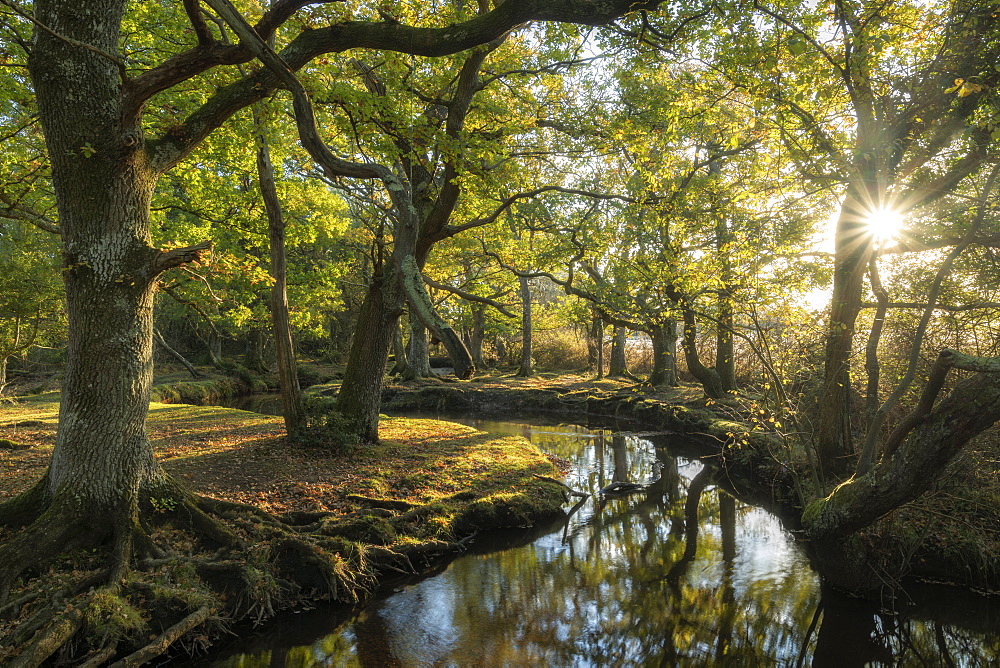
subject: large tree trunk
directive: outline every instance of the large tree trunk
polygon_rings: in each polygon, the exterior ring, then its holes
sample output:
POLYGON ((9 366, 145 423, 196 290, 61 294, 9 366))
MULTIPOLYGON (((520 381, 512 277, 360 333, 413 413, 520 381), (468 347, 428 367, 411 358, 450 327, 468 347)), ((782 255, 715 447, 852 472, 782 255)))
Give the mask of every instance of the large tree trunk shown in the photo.
POLYGON ((253 115, 257 136, 256 163, 259 185, 268 219, 270 266, 270 275, 273 280, 269 302, 275 346, 283 417, 287 433, 294 436, 303 430, 305 418, 302 402, 302 395, 297 373, 295 349, 291 328, 287 296, 287 266, 285 244, 285 231, 286 225, 274 180, 269 148, 266 137, 260 104, 253 106, 253 115))
POLYGON ((627 377, 629 374, 627 367, 626 352, 626 329, 622 326, 615 326, 612 341, 608 377, 612 378, 623 377, 627 377))
POLYGON ((676 367, 676 322, 672 319, 661 325, 654 325, 650 334, 652 339, 653 359, 653 368, 648 383, 654 386, 674 386, 678 385, 676 367))
POLYGON ((401 313, 399 292, 392 278, 387 286, 385 277, 377 276, 372 281, 360 310, 347 364, 337 400, 336 409, 346 420, 348 429, 364 442, 378 443, 378 427, 381 396, 388 355, 397 321, 401 313))
POLYGON ((530 286, 530 279, 523 277, 519 277, 519 291, 522 307, 522 320, 521 327, 522 343, 520 363, 517 376, 528 377, 534 375, 534 369, 532 357, 532 337, 533 333, 532 318, 532 298, 530 286))
MULTIPOLYGON (((29 62, 50 158, 62 233, 68 328, 68 353, 62 386, 58 434, 49 469, 32 494, 34 511, 45 513, 0 549, 0 563, 4 564, 0 596, 17 573, 74 545, 89 544, 116 534, 120 561, 128 556, 133 534, 139 531, 137 518, 140 490, 148 490, 166 480, 154 457, 145 429, 152 377, 152 314, 155 279, 161 271, 198 257, 195 248, 161 252, 150 246, 149 203, 156 178, 143 151, 139 123, 122 127, 119 68, 105 57, 39 29, 29 62)), ((45 0, 34 3, 37 19, 57 34, 117 54, 120 19, 127 3, 122 0, 80 0, 72 5, 45 0)), ((30 513, 19 519, 32 520, 30 513)))

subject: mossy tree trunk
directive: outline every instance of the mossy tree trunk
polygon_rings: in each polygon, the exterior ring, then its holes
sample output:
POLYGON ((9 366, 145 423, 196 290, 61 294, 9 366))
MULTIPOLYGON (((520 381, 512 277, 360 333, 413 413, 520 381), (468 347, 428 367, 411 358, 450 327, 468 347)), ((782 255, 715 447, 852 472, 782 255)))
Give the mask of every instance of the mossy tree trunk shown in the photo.
POLYGON ((676 386, 678 383, 676 367, 676 344, 677 338, 676 321, 670 319, 661 324, 653 325, 650 332, 652 342, 653 367, 648 382, 654 386, 676 386))
MULTIPOLYGON (((62 388, 57 439, 47 474, 22 500, 30 501, 30 512, 16 513, 19 502, 2 507, 0 523, 34 522, 0 547, 0 597, 19 573, 73 546, 97 543, 114 535, 118 567, 128 562, 136 537, 144 534, 139 522, 139 501, 167 486, 167 478, 155 460, 145 429, 152 380, 153 300, 157 277, 165 270, 198 259, 209 244, 163 252, 151 246, 149 204, 158 174, 144 148, 138 118, 122 112, 120 69, 106 57, 39 30, 29 62, 52 169, 62 235, 68 327, 68 351, 62 388)), ((72 4, 45 0, 34 4, 38 19, 57 34, 116 54, 125 1, 81 0, 72 4)))
POLYGON ((371 282, 360 310, 341 387, 337 397, 336 410, 344 416, 350 429, 364 442, 377 442, 379 414, 384 377, 394 330, 401 312, 402 297, 394 280, 378 275, 371 282))

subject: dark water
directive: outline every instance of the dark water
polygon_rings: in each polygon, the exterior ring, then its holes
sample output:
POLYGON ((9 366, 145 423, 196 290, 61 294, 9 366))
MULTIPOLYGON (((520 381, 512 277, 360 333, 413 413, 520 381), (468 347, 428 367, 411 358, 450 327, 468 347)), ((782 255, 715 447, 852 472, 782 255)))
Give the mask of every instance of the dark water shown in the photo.
POLYGON ((647 482, 657 461, 663 469, 659 481, 646 491, 619 498, 586 500, 567 518, 533 530, 510 531, 475 543, 470 551, 432 576, 402 581, 353 612, 331 607, 287 616, 243 637, 201 665, 232 666, 621 666, 630 665, 731 666, 1000 666, 1000 601, 943 588, 912 590, 907 597, 875 604, 847 598, 824 588, 790 535, 767 512, 741 504, 714 486, 703 463, 676 456, 676 445, 570 425, 544 426, 455 418, 485 431, 520 434, 574 464, 566 482, 576 488, 594 492, 613 480, 647 482))

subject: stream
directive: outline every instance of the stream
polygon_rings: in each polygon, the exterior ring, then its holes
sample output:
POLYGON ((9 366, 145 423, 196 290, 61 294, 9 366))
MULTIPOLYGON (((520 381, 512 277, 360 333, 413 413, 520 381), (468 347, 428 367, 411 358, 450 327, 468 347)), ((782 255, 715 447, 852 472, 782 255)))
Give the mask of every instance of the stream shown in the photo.
POLYGON ((301 666, 590 666, 674 665, 685 666, 983 666, 1000 664, 1000 599, 928 584, 907 588, 906 595, 876 603, 849 598, 822 585, 793 537, 768 512, 740 503, 713 485, 701 462, 684 457, 684 442, 663 437, 653 439, 571 425, 549 425, 447 417, 488 432, 523 435, 544 450, 572 462, 566 483, 591 494, 613 481, 649 482, 656 462, 663 473, 647 490, 615 498, 590 497, 565 518, 535 528, 504 531, 477 539, 463 555, 429 575, 396 581, 354 610, 331 606, 285 615, 254 630, 243 628, 233 642, 220 642, 210 655, 190 664, 226 667, 301 666))

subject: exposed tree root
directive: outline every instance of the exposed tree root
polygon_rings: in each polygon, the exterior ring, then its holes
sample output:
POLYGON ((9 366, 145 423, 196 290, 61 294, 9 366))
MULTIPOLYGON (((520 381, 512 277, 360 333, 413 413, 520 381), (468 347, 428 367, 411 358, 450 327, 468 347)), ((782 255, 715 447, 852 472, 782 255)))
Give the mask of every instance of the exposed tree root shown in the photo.
POLYGON ((10 665, 14 668, 35 668, 63 647, 81 627, 84 621, 83 611, 78 607, 73 607, 63 614, 59 616, 45 629, 38 632, 27 647, 10 665))
POLYGON ((207 621, 211 615, 211 609, 207 607, 202 607, 169 628, 143 648, 112 664, 112 668, 131 668, 140 666, 145 663, 164 653, 173 643, 185 634, 207 621))
MULTIPOLYGON (((204 635, 213 635, 226 620, 245 619, 261 621, 290 606, 318 598, 353 603, 374 589, 379 573, 411 574, 445 556, 464 550, 472 535, 457 541, 429 539, 418 543, 398 542, 396 536, 408 535, 435 510, 430 506, 365 499, 367 507, 348 514, 295 512, 276 516, 255 507, 191 494, 166 476, 141 487, 121 512, 100 514, 55 498, 18 533, 0 547, 0 585, 19 587, 10 602, 0 606, 0 614, 15 618, 0 639, 0 665, 36 666, 61 652, 59 660, 79 665, 138 666, 166 652, 181 639, 202 627, 204 635), (43 566, 61 554, 67 557, 55 566, 43 566)), ((0 517, 22 520, 32 518, 23 505, 4 516, 10 505, 0 506, 0 517)), ((44 498, 38 486, 29 493, 35 504, 44 498)))
POLYGON ((67 503, 53 503, 33 522, 0 546, 0 603, 6 602, 11 585, 27 569, 46 564, 60 554, 83 546, 96 544, 110 533, 111 527, 87 522, 81 513, 74 513, 67 503))

